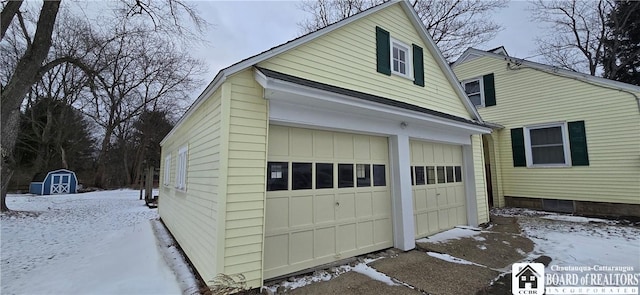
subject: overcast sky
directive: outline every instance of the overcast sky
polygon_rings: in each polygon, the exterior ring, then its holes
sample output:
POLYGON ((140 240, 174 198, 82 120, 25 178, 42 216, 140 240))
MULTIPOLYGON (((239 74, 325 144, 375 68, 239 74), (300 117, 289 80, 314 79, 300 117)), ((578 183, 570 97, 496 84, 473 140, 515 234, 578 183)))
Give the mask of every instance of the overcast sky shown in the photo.
MULTIPOLYGON (((299 9, 296 1, 201 1, 193 3, 201 14, 211 25, 208 29, 205 36, 207 44, 195 46, 192 53, 197 57, 203 59, 209 65, 209 71, 202 78, 206 82, 194 95, 200 94, 201 90, 211 81, 218 71, 234 63, 292 39, 300 35, 301 31, 297 23, 306 18, 307 14, 299 9)), ((543 32, 538 25, 530 21, 530 13, 526 9, 529 4, 524 1, 512 1, 507 8, 502 9, 494 15, 495 21, 501 24, 504 28, 493 41, 476 47, 480 49, 488 49, 504 45, 511 56, 536 60, 534 38, 543 32)))

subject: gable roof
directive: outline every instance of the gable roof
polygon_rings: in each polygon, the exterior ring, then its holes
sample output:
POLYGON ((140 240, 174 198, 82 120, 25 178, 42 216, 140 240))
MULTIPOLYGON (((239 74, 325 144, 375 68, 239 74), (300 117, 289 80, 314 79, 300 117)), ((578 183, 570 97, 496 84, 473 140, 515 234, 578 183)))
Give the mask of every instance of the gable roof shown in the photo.
POLYGON ((530 265, 527 265, 519 271, 519 272, 514 276, 519 277, 525 273, 523 272, 529 271, 533 273, 536 277, 540 277, 540 274, 533 269, 530 265))
POLYGON ((214 78, 207 86, 178 121, 175 126, 165 137, 161 142, 162 145, 166 139, 175 132, 185 119, 191 115, 198 107, 220 87, 227 77, 244 70, 268 59, 297 47, 338 29, 393 5, 399 4, 405 12, 421 37, 427 48, 434 58, 447 79, 471 116, 479 122, 483 122, 478 112, 466 95, 451 68, 440 51, 424 26, 416 12, 407 0, 399 1, 388 1, 373 7, 313 32, 304 35, 240 61, 219 71, 214 78))
POLYGON ((487 57, 512 62, 517 65, 522 65, 548 73, 558 75, 583 81, 602 85, 621 90, 636 92, 640 92, 640 86, 625 83, 604 78, 567 70, 552 66, 536 62, 530 61, 501 54, 488 51, 481 50, 469 47, 451 66, 453 68, 470 60, 479 57, 487 57))

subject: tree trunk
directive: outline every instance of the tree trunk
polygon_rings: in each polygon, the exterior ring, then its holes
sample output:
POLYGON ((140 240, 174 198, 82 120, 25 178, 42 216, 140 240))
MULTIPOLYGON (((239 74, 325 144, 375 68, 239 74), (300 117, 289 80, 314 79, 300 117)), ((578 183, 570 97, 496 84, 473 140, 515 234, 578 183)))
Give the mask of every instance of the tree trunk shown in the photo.
POLYGON ((61 152, 61 156, 62 168, 66 169, 70 169, 69 168, 66 158, 66 154, 64 148, 60 145, 59 147, 61 152))
POLYGON ((32 45, 26 49, 24 55, 20 58, 12 75, 2 92, 0 102, 1 100, 0 122, 1 120, 1 140, 2 164, 1 175, 2 179, 1 184, 2 186, 0 195, 1 203, 0 209, 4 211, 7 210, 5 200, 9 182, 13 174, 14 159, 13 155, 16 143, 19 118, 19 109, 23 100, 30 88, 35 82, 41 69, 43 62, 47 56, 52 43, 51 38, 60 5, 60 1, 44 1, 42 7, 32 45))
POLYGON ((113 127, 108 127, 105 132, 105 136, 102 142, 101 147, 100 153, 98 157, 96 173, 94 179, 94 185, 97 187, 104 188, 104 175, 106 168, 106 158, 110 142, 110 139, 113 133, 113 127))

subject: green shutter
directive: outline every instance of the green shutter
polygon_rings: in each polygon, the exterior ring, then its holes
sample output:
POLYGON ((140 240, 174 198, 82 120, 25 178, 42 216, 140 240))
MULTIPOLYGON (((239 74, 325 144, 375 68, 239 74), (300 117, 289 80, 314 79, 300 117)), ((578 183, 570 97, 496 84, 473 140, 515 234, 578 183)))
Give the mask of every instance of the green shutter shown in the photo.
POLYGON ((389 34, 390 33, 379 27, 376 27, 376 43, 377 65, 377 71, 384 74, 391 75, 390 58, 390 38, 389 34))
POLYGON ((589 161, 585 129, 584 121, 577 121, 573 122, 569 122, 568 125, 570 148, 572 162, 572 166, 589 166, 589 161))
POLYGON ((513 157, 513 161, 514 167, 526 167, 526 161, 525 150, 524 137, 523 128, 517 128, 515 129, 511 129, 512 153, 513 157))
POLYGON ((414 80, 414 84, 420 86, 425 86, 424 75, 423 53, 423 49, 417 45, 413 44, 413 58, 414 80))
POLYGON ((495 88, 494 81, 494 73, 483 76, 483 81, 484 93, 485 105, 486 107, 491 106, 495 106, 496 104, 495 88))

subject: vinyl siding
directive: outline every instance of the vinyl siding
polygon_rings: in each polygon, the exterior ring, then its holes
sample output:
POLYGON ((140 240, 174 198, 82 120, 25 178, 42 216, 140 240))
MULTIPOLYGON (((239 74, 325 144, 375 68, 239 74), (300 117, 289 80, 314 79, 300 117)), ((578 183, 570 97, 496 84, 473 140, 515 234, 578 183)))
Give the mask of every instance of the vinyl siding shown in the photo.
POLYGON ((224 273, 229 274, 242 273, 245 277, 249 286, 258 287, 262 285, 262 255, 264 234, 264 204, 265 196, 267 136, 268 128, 268 110, 267 101, 263 98, 262 89, 253 76, 253 69, 249 68, 228 78, 223 87, 223 94, 229 97, 230 107, 228 154, 228 176, 226 184, 226 191, 227 199, 225 212, 226 228, 225 232, 224 273))
POLYGON ((471 117, 451 85, 422 40, 420 36, 398 3, 338 29, 259 64, 259 66, 298 77, 400 101, 466 118, 471 117), (424 54, 425 87, 414 85, 412 80, 392 74, 388 76, 376 71, 376 25, 390 32, 390 36, 408 45, 415 44, 425 49, 424 54))
MULTIPOLYGON (((460 81, 494 72, 497 105, 478 109, 483 119, 506 126, 495 134, 499 170, 502 193, 499 197, 509 196, 603 202, 640 204, 640 124, 640 113, 634 96, 628 93, 595 85, 529 68, 509 71, 506 61, 489 57, 480 57, 458 65, 454 69, 460 81), (538 123, 579 121, 584 119, 590 165, 561 168, 537 168, 513 167, 511 148, 510 129, 538 123)), ((640 92, 634 94, 640 96, 640 92)))
MULTIPOLYGON (((163 221, 189 258, 201 276, 206 280, 213 279, 218 272, 217 263, 218 258, 217 251, 219 241, 217 216, 220 204, 224 202, 219 193, 219 188, 222 170, 220 166, 221 152, 221 142, 225 140, 220 128, 223 124, 222 115, 221 92, 217 91, 190 116, 183 123, 162 145, 162 160, 171 153, 171 161, 170 176, 171 182, 169 186, 160 185, 159 213, 163 221), (175 190, 176 178, 176 168, 179 149, 188 145, 186 185, 186 191, 175 190)), ((164 161, 161 160, 160 179, 164 179, 164 161)))
POLYGON ((485 181, 486 178, 485 173, 485 164, 483 154, 484 155, 481 135, 473 135, 471 139, 472 141, 472 145, 474 169, 476 196, 478 219, 478 224, 484 223, 489 221, 489 217, 487 195, 487 191, 485 181))

